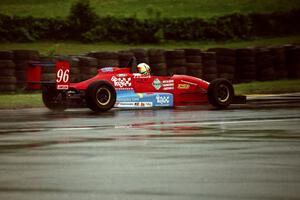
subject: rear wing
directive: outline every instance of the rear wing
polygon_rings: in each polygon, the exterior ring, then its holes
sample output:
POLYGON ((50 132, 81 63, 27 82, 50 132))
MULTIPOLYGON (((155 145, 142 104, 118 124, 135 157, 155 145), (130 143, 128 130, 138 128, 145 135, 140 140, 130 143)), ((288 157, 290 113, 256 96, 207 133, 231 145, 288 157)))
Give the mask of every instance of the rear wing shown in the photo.
POLYGON ((27 89, 32 90, 37 90, 41 89, 42 85, 55 84, 56 84, 56 88, 59 90, 65 90, 69 89, 70 79, 70 66, 69 62, 63 61, 58 61, 56 62, 29 62, 26 75, 27 79, 27 89), (49 78, 51 79, 45 80, 42 78, 43 74, 41 73, 44 71, 50 71, 54 72, 52 77, 49 78))

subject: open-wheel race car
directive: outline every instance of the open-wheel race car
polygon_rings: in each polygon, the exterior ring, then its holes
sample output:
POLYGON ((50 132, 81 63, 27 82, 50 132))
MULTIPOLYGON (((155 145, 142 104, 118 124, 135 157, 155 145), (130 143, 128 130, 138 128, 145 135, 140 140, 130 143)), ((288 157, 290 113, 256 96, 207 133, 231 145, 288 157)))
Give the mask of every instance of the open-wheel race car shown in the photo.
MULTIPOLYGON (((103 68, 98 70, 98 74, 87 80, 77 83, 71 83, 64 87, 60 87, 54 83, 43 84, 42 96, 45 106, 52 110, 64 110, 67 108, 87 107, 96 112, 101 112, 109 110, 114 107, 121 108, 144 108, 190 106, 205 105, 211 104, 214 107, 220 109, 228 107, 231 103, 245 103, 245 98, 237 97, 234 94, 234 89, 231 83, 225 79, 216 79, 209 83, 201 79, 186 75, 177 75, 161 76, 145 75, 137 73, 136 66, 126 68, 110 67, 103 68)), ((56 71, 60 81, 65 78, 63 76, 63 71, 56 71)))

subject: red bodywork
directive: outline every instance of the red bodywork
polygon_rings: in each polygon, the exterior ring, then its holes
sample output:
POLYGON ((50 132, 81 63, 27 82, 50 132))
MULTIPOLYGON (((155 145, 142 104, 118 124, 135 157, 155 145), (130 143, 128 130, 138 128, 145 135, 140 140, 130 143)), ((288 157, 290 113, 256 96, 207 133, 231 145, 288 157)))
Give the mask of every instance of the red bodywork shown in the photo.
POLYGON ((173 94, 174 102, 174 106, 200 105, 208 103, 207 92, 209 83, 201 79, 185 75, 161 76, 151 76, 143 75, 136 73, 131 73, 129 68, 124 68, 111 67, 98 70, 98 74, 94 77, 85 81, 78 83, 74 83, 70 84, 70 89, 74 89, 78 91, 85 91, 92 82, 102 80, 107 81, 115 87, 116 91, 121 90, 129 90, 133 89, 137 93, 154 93, 156 92, 173 94))

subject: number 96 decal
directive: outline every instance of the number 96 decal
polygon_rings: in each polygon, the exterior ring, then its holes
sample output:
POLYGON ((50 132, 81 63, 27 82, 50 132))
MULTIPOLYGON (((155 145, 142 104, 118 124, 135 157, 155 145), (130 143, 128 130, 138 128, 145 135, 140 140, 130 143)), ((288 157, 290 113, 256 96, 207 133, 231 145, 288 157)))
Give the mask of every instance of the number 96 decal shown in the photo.
POLYGON ((57 90, 65 90, 69 89, 70 77, 70 64, 68 62, 60 61, 61 62, 57 62, 56 67, 56 86, 57 90))

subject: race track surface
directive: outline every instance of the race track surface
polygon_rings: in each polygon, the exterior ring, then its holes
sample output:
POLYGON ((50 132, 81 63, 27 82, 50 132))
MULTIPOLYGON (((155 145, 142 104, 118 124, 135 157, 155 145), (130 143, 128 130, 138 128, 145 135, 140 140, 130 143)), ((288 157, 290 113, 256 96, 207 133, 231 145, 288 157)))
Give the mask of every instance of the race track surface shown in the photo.
POLYGON ((0 110, 0 199, 41 199, 45 200, 64 199, 131 199, 228 199, 273 199, 300 199, 300 94, 282 96, 250 97, 248 105, 234 105, 225 110, 214 110, 206 107, 151 110, 124 110, 116 109, 100 114, 95 114, 86 109, 68 110, 63 113, 54 113, 45 109, 0 110))

